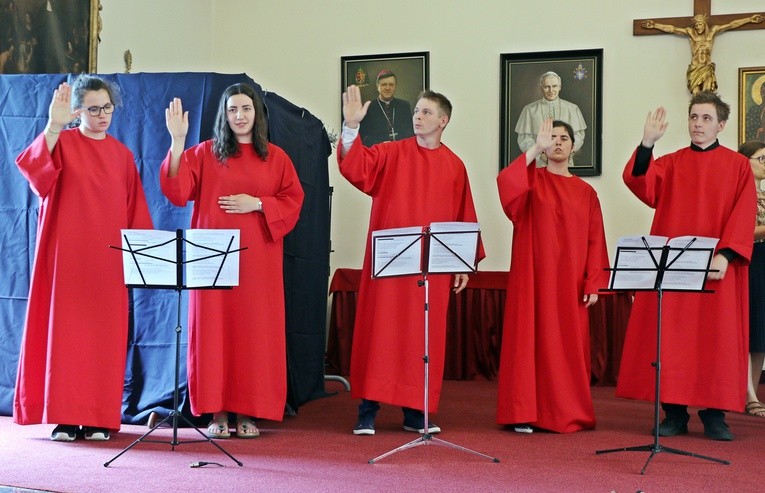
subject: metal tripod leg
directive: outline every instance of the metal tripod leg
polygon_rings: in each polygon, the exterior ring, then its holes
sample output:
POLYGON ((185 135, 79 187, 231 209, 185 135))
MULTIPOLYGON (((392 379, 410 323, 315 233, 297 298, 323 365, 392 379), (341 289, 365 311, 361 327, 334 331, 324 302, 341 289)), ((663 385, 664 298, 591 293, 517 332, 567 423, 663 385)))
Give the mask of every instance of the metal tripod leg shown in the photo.
POLYGON ((217 443, 205 434, 195 426, 184 416, 179 412, 180 358, 181 316, 181 289, 176 289, 178 293, 177 324, 175 329, 176 335, 175 370, 175 386, 173 396, 173 410, 161 421, 110 460, 104 463, 104 467, 108 467, 112 462, 124 454, 140 442, 155 443, 165 443, 170 444, 173 451, 177 445, 190 443, 209 442, 234 461, 239 467, 243 466, 243 463, 230 454, 217 443), (190 427, 197 431, 204 438, 201 440, 194 440, 182 442, 178 441, 178 419, 182 420, 190 427), (172 420, 172 440, 150 440, 146 438, 168 420, 172 420))
POLYGON ((418 285, 425 288, 425 299, 424 348, 424 409, 423 413, 424 417, 423 432, 420 437, 385 453, 369 460, 368 463, 372 464, 397 452, 423 445, 427 445, 432 443, 449 447, 486 458, 496 463, 500 462, 499 459, 434 437, 427 432, 430 424, 428 416, 429 400, 429 323, 428 311, 429 293, 427 275, 423 275, 423 280, 418 281, 418 285))

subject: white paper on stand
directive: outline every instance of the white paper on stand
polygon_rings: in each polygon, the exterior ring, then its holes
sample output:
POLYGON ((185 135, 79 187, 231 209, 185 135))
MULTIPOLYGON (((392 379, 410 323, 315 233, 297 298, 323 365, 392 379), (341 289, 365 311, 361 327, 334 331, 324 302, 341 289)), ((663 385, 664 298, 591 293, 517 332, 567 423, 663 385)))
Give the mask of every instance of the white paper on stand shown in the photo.
POLYGON ((476 257, 477 253, 480 229, 479 223, 461 222, 435 222, 430 225, 430 232, 431 236, 428 260, 428 272, 433 273, 470 273, 475 271, 476 257))
POLYGON ((708 269, 711 256, 719 240, 715 238, 687 236, 673 238, 668 242, 669 250, 667 265, 662 284, 663 289, 682 290, 702 290, 707 274, 704 270, 708 269), (679 270, 681 269, 693 269, 698 271, 679 270))
POLYGON ((185 284, 188 288, 215 286, 239 286, 239 252, 227 253, 239 249, 240 241, 240 230, 222 229, 190 229, 184 231, 185 243, 185 284))
POLYGON ((372 277, 384 277, 417 274, 422 272, 422 247, 423 229, 419 227, 406 227, 372 231, 372 277))
POLYGON ((122 229, 121 233, 123 254, 122 256, 124 280, 126 285, 152 285, 171 286, 176 284, 177 275, 176 256, 176 231, 129 229, 122 229))
POLYGON ((184 238, 182 249, 182 258, 178 258, 177 231, 126 229, 121 229, 123 270, 126 285, 137 286, 150 286, 177 287, 179 283, 178 276, 178 264, 181 263, 182 278, 180 283, 186 288, 238 286, 239 281, 239 256, 240 230, 204 229, 183 230, 184 238))
POLYGON ((711 256, 719 240, 715 238, 688 236, 672 238, 654 235, 646 236, 627 236, 619 238, 617 245, 617 252, 609 286, 615 290, 650 290, 655 288, 663 250, 665 246, 669 247, 661 285, 662 289, 671 290, 697 291, 703 289, 711 256))

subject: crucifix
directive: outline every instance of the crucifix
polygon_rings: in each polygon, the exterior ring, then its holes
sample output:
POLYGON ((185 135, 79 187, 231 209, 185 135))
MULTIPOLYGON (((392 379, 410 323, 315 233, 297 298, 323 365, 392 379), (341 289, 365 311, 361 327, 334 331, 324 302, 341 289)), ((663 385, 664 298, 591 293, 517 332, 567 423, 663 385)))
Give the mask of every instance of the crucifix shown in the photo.
POLYGON ((694 0, 694 17, 683 17, 648 19, 638 19, 633 21, 633 35, 652 35, 666 33, 688 36, 691 46, 692 57, 687 72, 687 88, 693 95, 700 91, 716 91, 717 87, 715 72, 715 65, 711 60, 711 55, 714 37, 724 31, 733 30, 765 29, 765 12, 751 13, 711 15, 711 0, 694 0))

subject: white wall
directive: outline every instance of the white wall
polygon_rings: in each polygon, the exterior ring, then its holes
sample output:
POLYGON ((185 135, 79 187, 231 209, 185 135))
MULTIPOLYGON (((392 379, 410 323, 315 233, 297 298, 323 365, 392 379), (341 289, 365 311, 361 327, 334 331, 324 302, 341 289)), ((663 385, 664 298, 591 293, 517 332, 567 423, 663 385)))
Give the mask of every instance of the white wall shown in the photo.
MULTIPOLYGON (((488 257, 481 265, 482 270, 508 269, 512 226, 500 210, 495 183, 499 150, 500 53, 604 48, 603 99, 603 176, 586 179, 597 189, 603 208, 610 247, 620 235, 648 231, 652 212, 631 196, 621 180, 623 166, 640 139, 646 113, 660 104, 668 108, 670 125, 666 135, 656 146, 659 155, 688 144, 686 121, 688 96, 684 76, 691 56, 688 39, 677 36, 632 36, 632 19, 691 15, 693 2, 595 0, 539 3, 515 0, 390 0, 383 2, 324 0, 130 0, 103 0, 103 29, 98 64, 99 72, 123 72, 122 53, 129 48, 133 54, 133 71, 212 71, 230 73, 245 72, 264 87, 311 111, 330 128, 340 129, 340 56, 429 51, 431 88, 447 95, 455 106, 453 117, 443 139, 464 161, 468 167, 488 257)), ((764 66, 765 30, 722 33, 717 39, 713 51, 720 93, 733 109, 728 127, 721 135, 721 143, 735 149, 738 135, 738 67, 764 66)), ((339 176, 333 155, 330 160, 331 182, 334 187, 332 268, 361 266, 370 201, 339 176)), ((762 0, 716 0, 712 13, 755 12, 763 9, 762 0)))

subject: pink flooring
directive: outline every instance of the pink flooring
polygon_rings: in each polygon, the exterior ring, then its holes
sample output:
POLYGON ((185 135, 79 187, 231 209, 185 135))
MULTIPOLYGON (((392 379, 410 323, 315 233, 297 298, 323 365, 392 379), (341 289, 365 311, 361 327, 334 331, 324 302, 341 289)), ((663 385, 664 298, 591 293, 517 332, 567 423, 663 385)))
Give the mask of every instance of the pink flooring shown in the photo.
MULTIPOLYGON (((245 465, 240 467, 209 443, 180 444, 173 452, 169 444, 141 443, 104 468, 104 464, 148 430, 141 426, 126 426, 108 442, 53 443, 48 438, 52 425, 18 426, 8 417, 0 417, 0 484, 58 492, 152 492, 156 491, 205 492, 446 492, 529 492, 544 491, 621 492, 762 491, 765 474, 765 419, 730 413, 727 419, 736 438, 733 442, 714 442, 703 437, 697 415, 692 416, 689 435, 661 439, 661 445, 731 461, 730 466, 664 452, 654 456, 644 476, 640 474, 650 452, 621 452, 596 456, 596 450, 652 444, 653 404, 614 398, 612 388, 593 388, 598 430, 567 435, 546 433, 518 434, 500 429, 494 422, 495 382, 445 381, 441 411, 432 418, 445 430, 437 438, 501 459, 499 463, 433 441, 394 454, 372 465, 367 461, 418 437, 401 429, 401 410, 385 405, 377 419, 377 435, 370 437, 353 436, 350 431, 355 419, 356 402, 335 382, 327 382, 328 390, 341 390, 338 395, 310 402, 282 423, 260 422, 262 438, 246 441, 233 438, 218 442, 245 465), (224 465, 192 469, 188 464, 198 461, 216 462, 224 465)), ((171 429, 159 429, 151 438, 170 440, 171 429)), ((199 437, 193 429, 180 429, 180 440, 199 437)))

